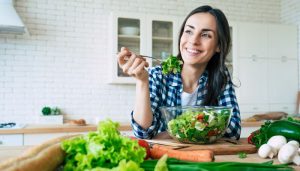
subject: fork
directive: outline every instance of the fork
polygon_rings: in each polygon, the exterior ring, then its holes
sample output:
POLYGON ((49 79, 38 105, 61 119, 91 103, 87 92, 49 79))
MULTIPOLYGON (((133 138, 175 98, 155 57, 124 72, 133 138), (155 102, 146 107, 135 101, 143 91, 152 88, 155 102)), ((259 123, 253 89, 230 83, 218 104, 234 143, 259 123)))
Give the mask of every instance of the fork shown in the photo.
POLYGON ((145 58, 149 58, 157 61, 162 62, 162 59, 159 59, 151 56, 143 55, 138 55, 145 58))
MULTIPOLYGON (((151 56, 143 55, 136 55, 144 58, 149 58, 155 60, 159 62, 162 62, 164 60, 156 58, 151 56)), ((117 52, 116 54, 118 54, 117 52)), ((128 60, 128 59, 127 58, 127 60, 128 60)))

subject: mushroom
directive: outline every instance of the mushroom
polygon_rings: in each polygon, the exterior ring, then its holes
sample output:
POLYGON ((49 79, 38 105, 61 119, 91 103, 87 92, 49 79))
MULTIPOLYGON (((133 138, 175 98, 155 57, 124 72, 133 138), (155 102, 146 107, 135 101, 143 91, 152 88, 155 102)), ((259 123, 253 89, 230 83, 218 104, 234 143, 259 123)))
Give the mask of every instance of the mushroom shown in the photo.
POLYGON ((298 149, 299 147, 299 143, 297 141, 293 140, 289 141, 288 144, 290 144, 295 145, 298 149))
POLYGON ((268 157, 272 159, 274 157, 276 152, 275 152, 271 146, 267 144, 263 144, 259 149, 258 151, 258 155, 262 158, 266 158, 268 157))
POLYGON ((296 146, 298 150, 298 154, 300 154, 300 150, 299 146, 300 146, 298 141, 292 140, 287 143, 290 144, 291 144, 296 146))
POLYGON ((277 136, 273 136, 268 140, 267 144, 272 147, 272 151, 274 152, 274 156, 276 156, 277 155, 280 148, 287 143, 287 141, 285 137, 281 135, 275 135, 277 136))
POLYGON ((298 153, 298 150, 299 146, 297 147, 294 142, 290 142, 292 143, 288 143, 283 146, 282 147, 279 151, 278 155, 278 159, 280 163, 285 164, 292 163, 292 162, 296 164, 296 165, 300 165, 300 157, 298 153))

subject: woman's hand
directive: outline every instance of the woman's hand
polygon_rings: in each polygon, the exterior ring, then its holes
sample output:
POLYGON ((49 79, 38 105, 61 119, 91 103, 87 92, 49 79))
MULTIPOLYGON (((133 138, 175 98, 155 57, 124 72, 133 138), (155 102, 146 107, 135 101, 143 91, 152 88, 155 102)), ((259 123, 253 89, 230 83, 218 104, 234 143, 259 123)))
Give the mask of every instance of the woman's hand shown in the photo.
POLYGON ((129 49, 122 47, 120 52, 119 52, 117 56, 118 58, 118 63, 120 67, 121 69, 122 67, 123 72, 135 78, 140 81, 148 81, 148 73, 145 68, 149 66, 148 62, 143 58, 129 51, 129 49))

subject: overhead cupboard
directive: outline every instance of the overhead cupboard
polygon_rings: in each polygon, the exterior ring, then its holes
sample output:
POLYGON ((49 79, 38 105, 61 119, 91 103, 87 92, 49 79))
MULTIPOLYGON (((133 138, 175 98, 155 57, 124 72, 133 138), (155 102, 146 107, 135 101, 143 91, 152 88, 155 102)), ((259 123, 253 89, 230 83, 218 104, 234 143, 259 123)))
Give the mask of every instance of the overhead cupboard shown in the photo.
MULTIPOLYGON (((110 23, 111 27, 110 32, 110 55, 112 58, 112 69, 110 83, 121 84, 133 84, 135 83, 134 79, 123 73, 120 67, 118 66, 116 54, 120 51, 121 47, 126 47, 137 54, 143 55, 150 56, 160 59, 164 59, 173 54, 177 54, 177 37, 179 29, 178 21, 178 17, 163 15, 161 16, 149 14, 129 13, 119 13, 112 13, 110 19, 110 23)), ((147 60, 151 66, 159 65, 159 61, 148 59, 147 60)))
MULTIPOLYGON (((291 113, 295 110, 296 97, 298 89, 298 68, 297 45, 297 27, 292 25, 242 22, 230 22, 230 26, 232 39, 232 50, 227 58, 226 65, 232 74, 233 82, 237 85, 236 92, 243 119, 253 114, 271 111, 281 111, 291 113)), ((181 25, 184 18, 180 16, 159 15, 121 12, 113 12, 109 19, 110 23, 109 44, 110 49, 108 54, 111 58, 111 75, 109 83, 116 84, 135 84, 134 79, 124 74, 121 68, 119 68, 116 55, 123 46, 128 48, 138 54, 150 56, 157 58, 164 59, 171 54, 177 55, 178 51, 178 36, 181 25)), ((151 67, 160 63, 154 60, 147 59, 151 67)))

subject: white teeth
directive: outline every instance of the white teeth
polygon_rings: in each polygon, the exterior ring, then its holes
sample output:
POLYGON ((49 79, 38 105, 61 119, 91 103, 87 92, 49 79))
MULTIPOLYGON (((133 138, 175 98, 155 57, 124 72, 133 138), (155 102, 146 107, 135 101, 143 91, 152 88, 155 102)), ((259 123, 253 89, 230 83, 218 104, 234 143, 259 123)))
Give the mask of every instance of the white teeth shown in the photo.
POLYGON ((193 49, 187 49, 189 48, 185 49, 188 51, 186 52, 195 53, 199 53, 201 51, 193 49))

